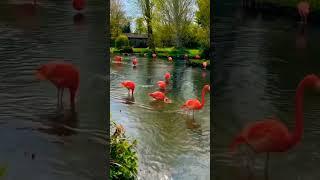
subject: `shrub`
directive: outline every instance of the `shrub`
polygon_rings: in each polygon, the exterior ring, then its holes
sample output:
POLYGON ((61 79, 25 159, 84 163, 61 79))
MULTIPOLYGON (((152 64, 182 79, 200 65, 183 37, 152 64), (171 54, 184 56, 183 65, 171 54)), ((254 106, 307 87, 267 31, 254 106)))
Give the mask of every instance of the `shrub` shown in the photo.
POLYGON ((120 51, 120 53, 133 53, 134 52, 132 47, 128 46, 123 47, 120 51))
POLYGON ((129 40, 127 36, 125 35, 120 35, 116 38, 115 43, 116 48, 121 48, 125 46, 129 46, 129 40))
POLYGON ((111 180, 126 179, 132 179, 132 180, 136 178, 138 170, 138 160, 137 155, 134 149, 136 145, 137 141, 135 140, 131 143, 125 136, 125 134, 124 129, 122 125, 117 125, 113 122, 112 130, 113 129, 115 129, 113 135, 111 135, 110 142, 110 157, 111 155, 110 164, 110 172, 109 176, 111 180))

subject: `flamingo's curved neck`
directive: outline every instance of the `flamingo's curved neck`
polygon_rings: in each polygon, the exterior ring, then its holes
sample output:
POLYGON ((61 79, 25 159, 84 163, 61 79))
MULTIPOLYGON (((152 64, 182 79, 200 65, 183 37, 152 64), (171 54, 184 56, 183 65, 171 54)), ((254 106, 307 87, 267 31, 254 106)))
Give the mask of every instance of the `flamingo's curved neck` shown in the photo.
POLYGON ((206 92, 205 88, 202 89, 201 100, 201 108, 204 106, 205 102, 205 98, 204 97, 206 93, 206 92))
POLYGON ((295 145, 296 144, 301 140, 303 133, 303 108, 304 90, 308 83, 309 85, 311 80, 308 78, 306 78, 300 82, 296 91, 295 100, 295 126, 292 135, 291 142, 291 146, 295 145))

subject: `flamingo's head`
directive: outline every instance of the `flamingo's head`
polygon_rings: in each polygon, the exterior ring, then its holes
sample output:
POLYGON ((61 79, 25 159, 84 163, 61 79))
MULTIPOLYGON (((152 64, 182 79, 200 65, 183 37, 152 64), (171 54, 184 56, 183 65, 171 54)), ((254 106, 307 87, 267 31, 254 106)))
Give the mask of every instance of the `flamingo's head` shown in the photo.
POLYGON ((205 85, 204 88, 205 91, 210 92, 210 85, 205 85))
POLYGON ((168 99, 170 98, 165 97, 164 100, 165 103, 172 103, 172 100, 168 99))
POLYGON ((127 82, 126 84, 125 80, 123 83, 122 81, 119 85, 122 87, 126 87, 127 82))
POLYGON ((38 80, 46 80, 49 75, 50 71, 51 71, 50 64, 44 64, 46 65, 41 65, 41 66, 37 68, 35 74, 38 80))
POLYGON ((313 74, 310 74, 304 77, 304 78, 299 84, 298 89, 301 85, 302 86, 309 88, 313 88, 317 91, 320 91, 320 79, 317 75, 313 74))

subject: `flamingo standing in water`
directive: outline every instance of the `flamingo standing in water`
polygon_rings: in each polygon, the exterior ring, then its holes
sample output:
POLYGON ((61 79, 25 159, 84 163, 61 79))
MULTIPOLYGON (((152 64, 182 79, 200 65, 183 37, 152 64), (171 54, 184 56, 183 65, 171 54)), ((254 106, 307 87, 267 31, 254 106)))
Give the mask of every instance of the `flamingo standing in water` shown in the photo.
POLYGON ((138 62, 137 58, 135 56, 132 60, 133 67, 137 67, 136 66, 138 62))
POLYGON ((152 55, 152 59, 153 57, 155 59, 157 56, 154 52, 152 55))
POLYGON ((74 110, 75 104, 75 96, 78 90, 79 86, 79 71, 74 65, 67 63, 59 63, 51 62, 53 63, 48 63, 40 66, 36 71, 36 77, 40 80, 46 80, 50 81, 57 87, 58 91, 57 100, 58 98, 58 106, 62 104, 62 100, 64 88, 68 88, 69 89, 70 97, 70 101, 71 109, 74 110))
POLYGON ((202 63, 203 67, 203 69, 206 69, 207 65, 207 62, 206 61, 202 63))
POLYGON ((209 85, 205 85, 202 90, 201 98, 202 96, 201 102, 197 99, 191 99, 187 100, 181 108, 184 109, 188 110, 192 110, 193 114, 193 120, 194 118, 194 110, 201 110, 203 107, 205 103, 205 99, 204 97, 206 93, 210 91, 210 87, 209 85))
POLYGON ((158 85, 160 89, 165 90, 167 85, 166 82, 162 81, 158 81, 157 84, 158 85))
POLYGON ((293 132, 289 132, 288 127, 276 118, 269 118, 259 121, 248 124, 240 133, 236 135, 230 147, 231 151, 235 153, 235 151, 239 145, 244 144, 249 145, 255 153, 266 153, 265 174, 265 178, 268 179, 268 166, 269 154, 272 152, 285 152, 293 148, 296 144, 300 142, 303 134, 303 98, 304 92, 306 88, 320 88, 320 78, 315 75, 308 75, 300 82, 297 88, 295 98, 295 127, 293 132))
POLYGON ((171 75, 169 72, 166 72, 164 76, 165 78, 166 83, 168 83, 170 81, 171 75))
POLYGON ((85 0, 73 0, 72 3, 74 9, 79 11, 85 8, 86 4, 85 0))
POLYGON ((162 101, 166 103, 172 103, 172 101, 168 98, 167 98, 163 92, 157 91, 155 92, 147 94, 152 97, 154 99, 158 101, 162 101))
POLYGON ((122 84, 119 84, 123 87, 127 88, 128 89, 128 93, 130 93, 131 90, 131 93, 132 97, 135 89, 135 83, 132 81, 127 80, 120 83, 122 84))
POLYGON ((310 12, 310 7, 309 3, 305 0, 300 1, 297 5, 297 8, 302 21, 303 22, 306 24, 307 22, 307 18, 310 12))
POLYGON ((116 62, 117 63, 122 63, 120 62, 124 59, 122 57, 117 55, 117 56, 114 57, 114 59, 116 62))

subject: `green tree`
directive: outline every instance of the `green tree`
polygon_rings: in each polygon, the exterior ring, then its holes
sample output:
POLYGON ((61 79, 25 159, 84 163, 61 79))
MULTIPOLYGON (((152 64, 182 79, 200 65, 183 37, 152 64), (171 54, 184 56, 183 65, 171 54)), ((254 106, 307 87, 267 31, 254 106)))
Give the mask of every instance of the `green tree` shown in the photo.
POLYGON ((123 26, 122 31, 124 33, 131 33, 131 23, 129 22, 127 22, 127 24, 123 26))
POLYGON ((196 18, 197 22, 201 27, 206 28, 210 28, 210 0, 197 0, 198 10, 196 13, 196 18))
POLYGON ((128 20, 125 15, 125 13, 123 9, 122 1, 120 0, 111 0, 110 3, 110 22, 111 38, 113 39, 117 37, 121 34, 124 27, 125 26, 127 25, 128 21, 128 20))
POLYGON ((157 1, 156 5, 159 12, 159 16, 161 16, 162 22, 163 24, 168 25, 173 29, 175 35, 176 45, 178 47, 182 47, 183 45, 183 41, 186 35, 185 33, 186 33, 185 29, 189 26, 193 19, 193 14, 194 4, 195 6, 194 0, 176 0, 172 1, 166 0, 157 0, 157 1))
POLYGON ((136 26, 135 33, 142 34, 142 33, 146 33, 147 32, 146 28, 147 29, 144 23, 145 23, 144 18, 140 17, 135 19, 136 26))
POLYGON ((155 47, 153 35, 152 20, 152 16, 153 4, 152 0, 138 0, 138 3, 141 9, 142 13, 147 25, 148 43, 149 48, 153 51, 155 51, 155 47))
POLYGON ((198 29, 198 41, 201 43, 202 47, 208 50, 210 45, 210 0, 197 0, 198 10, 196 13, 196 20, 199 25, 201 28, 198 29))

